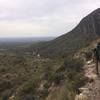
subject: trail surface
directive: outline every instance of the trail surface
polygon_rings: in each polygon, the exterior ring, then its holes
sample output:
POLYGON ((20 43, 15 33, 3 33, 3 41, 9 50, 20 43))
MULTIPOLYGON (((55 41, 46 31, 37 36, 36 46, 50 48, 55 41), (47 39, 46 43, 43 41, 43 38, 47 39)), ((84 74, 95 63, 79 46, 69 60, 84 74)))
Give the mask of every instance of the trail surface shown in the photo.
MULTIPOLYGON (((75 100, 100 100, 100 76, 97 76, 96 73, 95 67, 95 63, 94 63, 90 61, 89 61, 85 64, 84 69, 84 73, 86 77, 88 77, 90 81, 83 87, 82 86, 79 90, 82 92, 80 94, 76 96, 75 100)), ((100 68, 99 69, 99 74, 100 72, 100 68)), ((98 66, 100 67, 100 65, 98 66)))

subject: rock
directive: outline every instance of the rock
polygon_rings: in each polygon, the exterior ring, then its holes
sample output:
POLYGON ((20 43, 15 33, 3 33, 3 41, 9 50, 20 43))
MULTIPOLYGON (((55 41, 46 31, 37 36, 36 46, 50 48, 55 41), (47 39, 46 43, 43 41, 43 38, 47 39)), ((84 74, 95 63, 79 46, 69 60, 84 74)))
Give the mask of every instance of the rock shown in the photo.
POLYGON ((79 88, 80 92, 86 91, 90 91, 89 90, 88 88, 79 88))
POLYGON ((11 98, 10 96, 8 100, 14 100, 14 96, 11 96, 11 98))
POLYGON ((88 96, 85 95, 81 93, 82 94, 76 95, 75 100, 89 100, 88 96))
POLYGON ((94 61, 92 60, 88 61, 87 62, 88 65, 92 63, 94 61))

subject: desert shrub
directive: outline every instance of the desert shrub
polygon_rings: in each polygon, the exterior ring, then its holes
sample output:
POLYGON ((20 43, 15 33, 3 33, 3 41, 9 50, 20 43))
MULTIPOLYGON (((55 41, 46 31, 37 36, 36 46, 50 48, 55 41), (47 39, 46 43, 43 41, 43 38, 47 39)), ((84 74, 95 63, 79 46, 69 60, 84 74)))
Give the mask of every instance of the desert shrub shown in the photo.
POLYGON ((65 69, 65 73, 69 82, 72 86, 71 86, 74 91, 78 92, 78 88, 82 86, 87 82, 87 78, 84 76, 83 69, 84 64, 83 63, 81 59, 68 59, 70 60, 66 60, 64 63, 63 68, 65 69))
POLYGON ((0 92, 4 91, 4 90, 12 88, 12 84, 11 81, 7 80, 0 80, 0 92))
POLYGON ((62 80, 64 79, 64 75, 60 73, 55 73, 50 76, 48 81, 52 83, 53 81, 55 84, 59 84, 61 81, 62 80))
POLYGON ((24 84, 21 89, 21 92, 25 94, 33 92, 32 93, 36 92, 35 91, 35 84, 32 82, 28 82, 24 84))
POLYGON ((41 80, 36 77, 34 79, 34 77, 30 79, 20 86, 20 88, 18 88, 18 92, 19 92, 23 94, 32 93, 34 94, 36 90, 36 89, 39 85, 41 80))
POLYGON ((51 83, 47 81, 44 85, 44 88, 47 89, 51 86, 51 83))
POLYGON ((38 93, 39 98, 45 100, 45 97, 47 97, 49 93, 48 90, 49 89, 44 88, 46 89, 44 89, 41 91, 42 90, 38 91, 37 95, 38 93))
POLYGON ((71 87, 72 87, 70 83, 69 85, 69 82, 64 82, 62 87, 61 85, 60 88, 55 89, 51 94, 51 96, 46 99, 48 100, 74 100, 76 94, 71 87))
POLYGON ((80 58, 76 59, 72 58, 72 59, 67 58, 64 62, 63 67, 65 69, 67 69, 67 71, 72 70, 73 71, 80 72, 81 71, 84 64, 82 60, 80 59, 82 58, 78 59, 80 58))
POLYGON ((8 99, 11 95, 12 94, 12 90, 10 89, 6 90, 2 93, 2 100, 8 100, 8 99))
POLYGON ((91 60, 93 53, 93 51, 92 50, 88 50, 85 54, 86 58, 86 60, 91 60))
POLYGON ((86 81, 87 83, 87 78, 81 73, 76 73, 76 76, 74 73, 73 78, 72 80, 71 78, 69 82, 72 86, 73 90, 77 92, 78 94, 79 90, 78 90, 81 86, 85 85, 86 81))
POLYGON ((35 100, 35 99, 37 95, 37 90, 39 86, 41 80, 36 77, 35 78, 33 77, 34 78, 31 77, 30 79, 25 82, 21 85, 20 86, 16 91, 17 91, 17 95, 16 93, 14 100, 35 100))
POLYGON ((59 92, 58 99, 56 100, 74 100, 76 94, 73 90, 71 85, 67 82, 68 83, 65 83, 63 87, 60 89, 60 94, 59 92))

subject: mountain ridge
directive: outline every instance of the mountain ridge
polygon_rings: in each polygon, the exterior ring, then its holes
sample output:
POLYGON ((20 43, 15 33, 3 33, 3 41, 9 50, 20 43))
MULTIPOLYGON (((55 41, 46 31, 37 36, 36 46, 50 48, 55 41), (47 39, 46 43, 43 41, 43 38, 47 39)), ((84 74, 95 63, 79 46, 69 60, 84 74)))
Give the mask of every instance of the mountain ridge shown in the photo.
POLYGON ((42 56, 49 57, 57 57, 66 56, 71 53, 71 54, 76 52, 78 50, 87 46, 93 41, 99 38, 100 36, 100 8, 97 9, 91 13, 89 14, 80 21, 80 22, 74 29, 67 33, 51 41, 43 43, 40 43, 36 45, 32 46, 33 49, 39 52, 42 56))

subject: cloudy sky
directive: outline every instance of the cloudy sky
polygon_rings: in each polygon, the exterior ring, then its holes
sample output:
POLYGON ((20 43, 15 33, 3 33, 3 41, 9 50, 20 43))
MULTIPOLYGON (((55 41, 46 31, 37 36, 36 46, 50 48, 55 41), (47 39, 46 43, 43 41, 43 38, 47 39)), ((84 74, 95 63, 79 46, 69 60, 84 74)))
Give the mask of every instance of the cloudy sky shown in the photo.
POLYGON ((0 37, 26 37, 35 36, 33 37, 42 36, 58 36, 69 31, 77 25, 82 18, 92 11, 100 7, 100 0, 0 0, 0 37))

